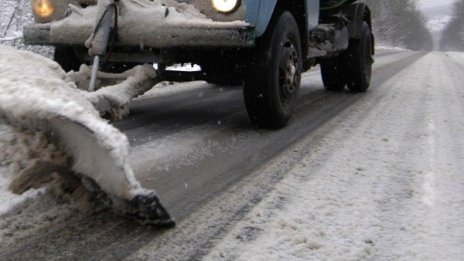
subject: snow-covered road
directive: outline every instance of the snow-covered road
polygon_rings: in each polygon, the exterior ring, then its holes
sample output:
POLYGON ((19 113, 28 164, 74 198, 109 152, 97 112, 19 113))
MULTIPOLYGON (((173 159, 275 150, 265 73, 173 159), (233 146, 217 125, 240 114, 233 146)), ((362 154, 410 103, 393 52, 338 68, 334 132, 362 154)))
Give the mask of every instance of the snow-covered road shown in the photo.
POLYGON ((268 197, 261 202, 220 241, 207 256, 207 260, 438 260, 460 260, 464 254, 464 172, 464 89, 462 83, 463 62, 464 55, 453 53, 445 54, 431 53, 371 91, 369 99, 332 119, 333 129, 323 140, 319 151, 304 149, 313 142, 309 139, 297 146, 298 150, 306 151, 306 156, 294 166, 268 197), (283 203, 280 210, 272 207, 280 198, 283 203))
POLYGON ((53 208, 53 200, 45 196, 36 200, 43 202, 1 217, 0 224, 0 259, 71 258, 102 260, 118 259, 147 260, 460 260, 463 255, 464 233, 464 133, 464 53, 443 53, 383 52, 377 57, 372 88, 366 94, 330 93, 324 91, 317 69, 304 75, 300 104, 295 118, 285 130, 271 132, 251 129, 244 110, 240 88, 221 88, 199 82, 163 87, 133 102, 129 118, 114 125, 128 135, 132 148, 130 161, 143 185, 156 189, 179 223, 176 229, 162 231, 141 227, 105 212, 97 214, 78 214, 62 206, 53 208), (46 222, 35 216, 41 214, 50 219, 46 222))

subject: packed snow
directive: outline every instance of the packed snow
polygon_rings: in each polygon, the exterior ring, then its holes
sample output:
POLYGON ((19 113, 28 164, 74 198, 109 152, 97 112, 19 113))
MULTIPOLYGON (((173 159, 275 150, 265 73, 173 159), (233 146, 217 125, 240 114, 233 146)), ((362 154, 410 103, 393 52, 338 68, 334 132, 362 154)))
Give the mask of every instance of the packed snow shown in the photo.
POLYGON ((42 132, 28 133, 0 122, 0 145, 1 149, 0 154, 0 197, 2 200, 0 203, 0 215, 6 213, 20 203, 27 199, 37 196, 42 190, 32 190, 20 195, 13 194, 8 188, 19 172, 27 167, 29 163, 39 157, 45 160, 59 164, 66 164, 67 158, 62 154, 60 150, 47 140, 42 132))

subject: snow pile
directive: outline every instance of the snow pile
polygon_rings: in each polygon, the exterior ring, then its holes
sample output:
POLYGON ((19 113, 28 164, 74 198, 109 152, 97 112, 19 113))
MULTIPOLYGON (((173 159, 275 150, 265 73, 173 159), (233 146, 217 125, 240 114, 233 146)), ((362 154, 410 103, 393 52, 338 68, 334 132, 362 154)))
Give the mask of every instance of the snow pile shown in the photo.
POLYGON ((26 168, 30 162, 38 158, 64 165, 66 164, 67 158, 54 144, 48 142, 44 134, 40 132, 30 133, 26 133, 19 129, 0 123, 0 198, 3 198, 0 202, 0 215, 10 211, 16 205, 31 197, 35 197, 41 191, 33 190, 29 191, 21 195, 16 195, 7 190, 9 186, 16 175, 26 168))
MULTIPOLYGON (((156 78, 156 72, 152 65, 139 65, 122 73, 110 73, 98 72, 97 77, 97 85, 98 91, 90 92, 85 91, 81 93, 94 107, 103 116, 112 120, 118 120, 127 116, 129 112, 128 105, 131 100, 142 95, 159 82, 156 78)), ((76 83, 79 89, 84 90, 88 89, 91 76, 91 67, 82 64, 78 72, 71 71, 67 75, 67 80, 76 83)))
POLYGON ((10 35, 2 37, 0 37, 0 42, 3 41, 12 41, 22 37, 22 32, 20 31, 15 31, 11 33, 10 34, 10 35))
MULTIPOLYGON (((147 0, 123 1, 119 4, 121 5, 119 27, 126 27, 130 30, 137 31, 137 28, 152 27, 160 27, 168 25, 184 26, 188 26, 194 23, 204 23, 209 25, 214 24, 213 20, 209 19, 192 5, 168 0, 147 1, 147 0), (127 15, 129 13, 132 15, 127 15)), ((82 8, 71 5, 72 12, 70 16, 62 20, 52 23, 52 31, 51 35, 58 37, 67 32, 60 32, 71 27, 79 26, 93 30, 96 20, 104 10, 99 10, 109 3, 109 1, 99 1, 99 5, 95 5, 82 8)), ((82 32, 73 32, 78 35, 82 35, 82 32)), ((88 37, 89 33, 84 36, 88 37)), ((82 30, 86 32, 89 30, 82 30)))
POLYGON ((21 195, 17 195, 12 193, 7 190, 11 180, 8 176, 8 169, 5 167, 0 167, 0 199, 1 197, 0 206, 0 216, 11 211, 14 207, 28 199, 36 197, 37 195, 41 193, 41 190, 31 190, 21 195))
MULTIPOLYGON (((10 47, 0 46, 0 119, 6 124, 17 128, 12 128, 8 130, 21 130, 21 127, 25 127, 31 131, 52 128, 46 124, 51 124, 54 120, 67 119, 90 131, 96 140, 95 146, 102 148, 108 152, 113 162, 105 164, 113 164, 118 167, 119 172, 103 173, 93 169, 85 164, 91 155, 70 155, 73 160, 72 168, 77 172, 93 178, 108 194, 127 199, 131 199, 141 188, 139 184, 135 179, 131 170, 125 161, 129 146, 126 136, 100 118, 99 114, 92 105, 81 93, 72 82, 66 82, 66 75, 56 63, 30 52, 18 51, 10 47)), ((24 156, 22 151, 18 149, 17 153, 4 153, 3 161, 17 162, 26 161, 32 158, 60 163, 52 158, 46 157, 42 154, 24 156)), ((10 135, 15 135, 15 131, 10 131, 10 135)), ((76 136, 76 144, 81 137, 76 136)), ((11 148, 8 144, 2 148, 11 148)))
POLYGON ((55 162, 60 165, 66 165, 66 158, 58 148, 54 144, 49 142, 44 133, 40 132, 29 133, 21 129, 12 127, 8 125, 0 124, 0 143, 2 149, 0 155, 0 165, 9 166, 10 171, 7 171, 11 174, 25 168, 31 160, 41 158, 50 162, 55 162))
POLYGON ((126 22, 135 27, 158 26, 169 25, 188 26, 194 23, 205 23, 210 25, 214 24, 213 20, 208 18, 192 5, 191 4, 181 3, 171 0, 159 0, 151 1, 143 0, 141 1, 128 1, 122 2, 122 14, 126 22), (124 11, 132 13, 138 13, 142 16, 137 17, 129 16, 124 16, 124 11), (139 17, 144 17, 142 22, 139 17))
POLYGON ((390 45, 386 43, 380 43, 376 45, 376 51, 407 51, 407 49, 400 47, 390 45))
POLYGON ((133 23, 133 26, 138 27, 157 26, 161 27, 169 25, 174 26, 182 26, 189 27, 193 25, 203 25, 215 27, 234 26, 244 26, 249 25, 243 21, 224 22, 214 21, 201 12, 192 4, 182 3, 172 0, 156 0, 152 1, 144 0, 131 1, 125 1, 121 2, 121 14, 127 23, 133 23), (124 12, 139 14, 141 15, 137 17, 131 16, 124 16, 124 12), (141 21, 140 17, 144 19, 141 21))

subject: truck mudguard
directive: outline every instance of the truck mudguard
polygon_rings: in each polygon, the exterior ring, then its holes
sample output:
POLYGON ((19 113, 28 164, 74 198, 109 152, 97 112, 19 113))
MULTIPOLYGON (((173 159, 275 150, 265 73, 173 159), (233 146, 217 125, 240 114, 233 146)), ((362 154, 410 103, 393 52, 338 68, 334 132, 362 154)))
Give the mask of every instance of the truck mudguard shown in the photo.
MULTIPOLYGON (((247 16, 246 18, 248 23, 255 25, 256 36, 258 37, 264 34, 275 11, 277 4, 278 0, 246 0, 247 16)), ((307 28, 310 30, 317 26, 319 19, 319 14, 320 0, 301 0, 304 4, 306 11, 307 28)))
POLYGON ((350 38, 355 39, 359 39, 361 38, 362 26, 363 22, 366 21, 371 29, 372 31, 371 19, 371 15, 370 10, 366 4, 362 3, 358 3, 356 4, 350 5, 345 8, 344 7, 343 13, 352 21, 349 26, 349 28, 350 38))

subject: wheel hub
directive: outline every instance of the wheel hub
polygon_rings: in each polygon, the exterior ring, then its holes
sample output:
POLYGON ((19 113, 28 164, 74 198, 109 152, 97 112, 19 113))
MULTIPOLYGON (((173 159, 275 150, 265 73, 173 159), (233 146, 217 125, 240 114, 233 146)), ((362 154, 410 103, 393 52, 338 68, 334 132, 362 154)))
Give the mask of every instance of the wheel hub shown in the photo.
POLYGON ((289 92, 292 93, 295 91, 294 85, 292 83, 295 81, 296 67, 295 63, 293 59, 289 59, 288 61, 286 73, 286 84, 289 92))
POLYGON ((279 77, 280 85, 281 101, 284 106, 289 103, 293 95, 296 91, 298 86, 298 75, 297 73, 299 64, 299 60, 297 51, 293 44, 289 40, 283 47, 279 68, 279 77))

